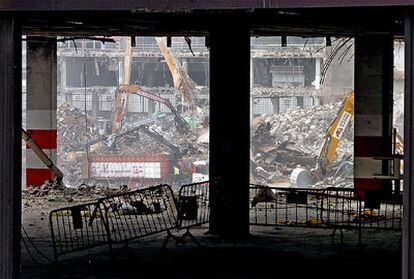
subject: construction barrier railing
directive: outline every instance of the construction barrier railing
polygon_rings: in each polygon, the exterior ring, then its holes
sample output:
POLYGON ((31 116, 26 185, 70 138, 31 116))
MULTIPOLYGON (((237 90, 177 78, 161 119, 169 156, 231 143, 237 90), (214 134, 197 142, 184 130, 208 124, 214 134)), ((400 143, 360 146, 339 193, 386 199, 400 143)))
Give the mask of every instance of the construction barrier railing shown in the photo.
POLYGON ((184 228, 196 226, 204 224, 209 222, 209 181, 184 185, 180 188, 179 195, 178 217, 179 227, 184 228))
POLYGON ((340 230, 342 239, 342 229, 357 229, 359 233, 359 241, 361 241, 362 229, 369 228, 392 230, 401 230, 402 218, 402 207, 401 196, 396 197, 379 202, 374 207, 360 197, 358 191, 351 189, 341 189, 337 188, 321 189, 307 189, 272 187, 257 185, 251 185, 250 190, 250 225, 279 226, 296 226, 322 228, 328 228, 333 229, 333 237, 336 230, 340 230))
POLYGON ((188 236, 197 244, 199 244, 190 232, 190 228, 208 222, 209 214, 208 182, 185 185, 180 189, 178 201, 169 185, 160 185, 119 194, 97 200, 99 201, 54 210, 50 213, 49 219, 56 262, 60 256, 77 251, 91 248, 102 245, 109 245, 110 251, 115 243, 126 243, 138 238, 166 231, 167 236, 164 242, 163 249, 171 237, 178 242, 182 242, 184 238, 188 236), (185 233, 179 238, 170 232, 176 229, 186 229, 185 233))
POLYGON ((60 256, 77 251, 95 247, 105 244, 110 244, 107 232, 108 231, 107 224, 104 217, 105 215, 100 205, 99 201, 52 210, 49 216, 49 221, 55 258, 56 262, 60 256))
POLYGON ((185 233, 182 235, 178 241, 182 242, 188 236, 197 246, 201 246, 199 243, 190 231, 191 228, 205 224, 209 222, 210 207, 209 204, 209 181, 204 182, 196 183, 184 185, 180 188, 178 202, 178 221, 177 225, 179 229, 186 229, 185 233))
POLYGON ((165 185, 156 186, 137 190, 105 198, 100 200, 101 207, 107 220, 108 226, 108 237, 111 242, 127 242, 140 237, 162 232, 176 228, 177 212, 175 198, 170 186, 165 185))

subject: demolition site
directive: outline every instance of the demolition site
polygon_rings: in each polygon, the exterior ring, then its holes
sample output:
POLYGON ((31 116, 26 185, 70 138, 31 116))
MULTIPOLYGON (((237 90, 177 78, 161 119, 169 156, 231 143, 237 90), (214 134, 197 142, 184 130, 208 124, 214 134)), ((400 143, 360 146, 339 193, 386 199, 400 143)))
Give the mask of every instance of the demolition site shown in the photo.
POLYGON ((22 0, 0 4, 0 36, 1 78, 0 101, 2 108, 1 134, 0 239, 4 246, 0 254, 0 278, 397 278, 414 279, 414 262, 412 188, 413 84, 412 80, 414 5, 397 0, 386 3, 378 1, 299 1, 295 4, 277 0, 258 1, 154 1, 98 2, 86 0, 82 3, 60 2, 56 0, 33 1, 33 6, 22 0))

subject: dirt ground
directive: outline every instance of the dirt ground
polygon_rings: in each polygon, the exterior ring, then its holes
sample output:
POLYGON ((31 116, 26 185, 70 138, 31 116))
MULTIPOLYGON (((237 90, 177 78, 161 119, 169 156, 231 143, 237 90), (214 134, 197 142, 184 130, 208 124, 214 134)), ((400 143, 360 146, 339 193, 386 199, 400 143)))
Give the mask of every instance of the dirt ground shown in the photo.
POLYGON ((117 246, 114 250, 115 257, 111 257, 108 248, 104 246, 63 256, 58 264, 49 262, 53 257, 52 243, 48 223, 48 214, 52 209, 75 203, 27 197, 23 201, 23 223, 24 227, 22 249, 22 278, 229 278, 400 278, 401 252, 401 236, 399 232, 367 230, 363 232, 362 239, 363 244, 359 246, 357 231, 344 231, 344 244, 339 242, 339 233, 335 239, 335 245, 331 241, 332 230, 287 227, 281 228, 251 226, 251 237, 247 241, 233 242, 206 233, 208 226, 196 227, 192 231, 202 246, 198 247, 190 241, 176 246, 171 240, 165 251, 160 250, 166 234, 162 233, 141 239, 129 244, 128 248, 117 246))

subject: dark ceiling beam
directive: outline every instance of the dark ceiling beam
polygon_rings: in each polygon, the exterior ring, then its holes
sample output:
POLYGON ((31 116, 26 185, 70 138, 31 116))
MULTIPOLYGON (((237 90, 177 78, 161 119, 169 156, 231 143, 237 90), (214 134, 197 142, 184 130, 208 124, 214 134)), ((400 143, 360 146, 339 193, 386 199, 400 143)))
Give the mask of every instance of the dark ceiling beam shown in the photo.
POLYGON ((207 11, 158 13, 154 12, 67 12, 24 12, 18 13, 22 19, 22 25, 23 33, 27 35, 78 36, 90 36, 94 35, 109 36, 149 36, 164 35, 177 36, 190 35, 201 36, 208 35, 209 28, 218 16, 225 14, 231 15, 242 22, 248 22, 251 28, 252 35, 278 35, 315 36, 351 36, 365 34, 392 34, 398 36, 403 35, 403 15, 404 9, 396 8, 342 8, 340 9, 301 9, 279 10, 272 9, 266 10, 207 11))
POLYGON ((43 10, 47 11, 82 10, 98 11, 103 10, 120 10, 127 11, 136 10, 169 11, 211 9, 249 9, 272 8, 299 8, 303 7, 307 8, 342 7, 374 7, 383 6, 387 7, 394 6, 414 6, 414 0, 349 0, 345 1, 341 0, 297 0, 293 1, 279 0, 240 0, 236 1, 232 0, 175 0, 171 1, 161 0, 124 0, 120 1, 110 0, 48 0, 14 0, 12 1, 0 1, 0 10, 7 11, 22 11, 43 10))

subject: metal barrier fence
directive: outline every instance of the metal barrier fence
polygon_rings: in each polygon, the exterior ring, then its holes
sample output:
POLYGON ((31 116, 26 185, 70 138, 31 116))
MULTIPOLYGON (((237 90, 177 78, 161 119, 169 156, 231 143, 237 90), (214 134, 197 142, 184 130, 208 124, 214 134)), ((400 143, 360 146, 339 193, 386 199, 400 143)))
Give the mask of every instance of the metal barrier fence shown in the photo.
MULTIPOLYGON (((182 242, 184 238, 188 236, 197 244, 199 244, 190 232, 190 228, 209 222, 209 182, 202 182, 182 186, 176 199, 169 185, 160 185, 138 190, 100 199, 94 202, 53 210, 49 216, 55 259, 62 255, 106 244, 111 249, 113 243, 124 243, 141 237, 163 232, 168 232, 163 246, 164 248, 169 238, 173 238, 178 242, 182 242), (186 229, 185 233, 181 237, 174 236, 170 231, 175 229, 186 229)), ((326 189, 305 189, 272 187, 257 185, 250 185, 250 225, 279 226, 297 226, 334 229, 333 235, 339 228, 342 237, 342 229, 357 229, 361 240, 362 229, 369 228, 392 230, 401 230, 402 220, 402 209, 401 196, 396 196, 394 200, 389 199, 374 205, 360 198, 357 190, 332 188, 326 189)))
POLYGON ((94 202, 53 210, 49 216, 55 258, 56 262, 60 256, 73 252, 107 244, 111 250, 114 243, 122 243, 126 244, 130 241, 142 237, 163 232, 168 232, 163 247, 164 248, 170 238, 182 243, 184 238, 188 236, 197 244, 195 237, 189 231, 191 227, 207 223, 209 219, 209 199, 208 182, 183 185, 179 192, 178 201, 169 185, 159 185, 107 197, 94 202), (185 233, 179 237, 170 232, 175 229, 186 229, 185 233))
POLYGON ((141 237, 173 229, 177 227, 177 213, 176 202, 172 191, 170 185, 158 185, 100 199, 95 202, 89 203, 53 210, 49 216, 55 259, 57 261, 58 257, 73 252, 91 248, 106 244, 112 250, 112 244, 121 242, 126 243, 131 240, 141 237))
POLYGON ((336 188, 322 189, 299 189, 271 187, 258 185, 251 185, 250 190, 250 225, 285 226, 298 226, 309 227, 330 228, 334 230, 333 235, 337 229, 357 229, 359 232, 359 239, 361 240, 362 229, 369 228, 392 230, 401 230, 402 220, 402 207, 401 198, 397 197, 393 200, 382 201, 373 206, 359 197, 358 192, 352 189, 340 189, 336 188))
POLYGON ((109 239, 113 242, 126 242, 144 236, 169 230, 176 228, 177 211, 173 193, 170 186, 165 185, 156 186, 137 190, 101 199, 100 202, 107 219, 109 231, 109 239))
POLYGON ((209 222, 209 182, 207 181, 205 182, 195 183, 182 186, 179 191, 178 216, 178 227, 182 229, 195 226, 201 225, 209 222))
POLYGON ((82 250, 110 243, 108 237, 106 223, 104 218, 104 214, 101 209, 99 201, 58 209, 51 211, 49 218, 55 261, 57 261, 59 256, 76 251, 82 250))

